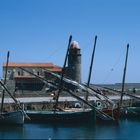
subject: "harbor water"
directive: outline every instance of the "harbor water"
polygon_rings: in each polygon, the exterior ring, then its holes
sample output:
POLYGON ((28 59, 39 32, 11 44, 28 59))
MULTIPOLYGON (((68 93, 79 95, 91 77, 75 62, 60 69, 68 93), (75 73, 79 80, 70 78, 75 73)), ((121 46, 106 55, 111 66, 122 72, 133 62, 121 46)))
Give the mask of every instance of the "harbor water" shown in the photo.
POLYGON ((99 139, 140 139, 140 119, 121 119, 120 121, 116 123, 110 122, 104 122, 84 123, 53 123, 26 123, 22 126, 0 126, 0 139, 50 139, 99 139))

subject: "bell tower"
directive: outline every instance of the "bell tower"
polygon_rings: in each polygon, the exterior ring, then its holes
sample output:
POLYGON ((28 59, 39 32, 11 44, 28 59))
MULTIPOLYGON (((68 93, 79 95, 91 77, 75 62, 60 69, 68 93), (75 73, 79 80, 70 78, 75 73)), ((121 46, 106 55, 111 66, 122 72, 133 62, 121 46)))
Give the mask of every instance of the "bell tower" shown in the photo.
POLYGON ((71 79, 76 81, 80 83, 81 81, 81 54, 80 52, 81 50, 78 43, 79 42, 73 41, 70 46, 68 58, 68 77, 71 78, 71 79))

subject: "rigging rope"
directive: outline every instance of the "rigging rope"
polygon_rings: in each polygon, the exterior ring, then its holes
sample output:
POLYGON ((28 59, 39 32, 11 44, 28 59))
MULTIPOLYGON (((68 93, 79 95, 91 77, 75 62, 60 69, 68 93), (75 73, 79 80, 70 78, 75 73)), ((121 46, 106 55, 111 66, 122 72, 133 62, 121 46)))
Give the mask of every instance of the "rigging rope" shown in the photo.
POLYGON ((55 55, 53 54, 60 52, 58 51, 62 51, 62 49, 60 48, 58 48, 56 49, 49 54, 46 58, 47 59, 53 56, 55 55))
POLYGON ((122 57, 125 53, 125 50, 123 50, 121 54, 120 54, 118 58, 112 66, 107 74, 104 79, 103 82, 104 84, 111 76, 111 75, 114 71, 117 66, 121 61, 120 61, 122 57))

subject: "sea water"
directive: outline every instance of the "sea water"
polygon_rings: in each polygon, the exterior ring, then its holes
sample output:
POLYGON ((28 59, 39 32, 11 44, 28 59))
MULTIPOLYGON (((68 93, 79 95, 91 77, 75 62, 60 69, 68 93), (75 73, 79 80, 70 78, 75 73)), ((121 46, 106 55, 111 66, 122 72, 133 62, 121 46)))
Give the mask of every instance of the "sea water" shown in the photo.
POLYGON ((26 123, 22 126, 15 126, 9 125, 11 126, 5 126, 1 125, 0 128, 0 139, 49 139, 47 140, 56 139, 123 139, 140 139, 140 119, 123 119, 118 122, 109 122, 81 123, 32 123, 26 123))

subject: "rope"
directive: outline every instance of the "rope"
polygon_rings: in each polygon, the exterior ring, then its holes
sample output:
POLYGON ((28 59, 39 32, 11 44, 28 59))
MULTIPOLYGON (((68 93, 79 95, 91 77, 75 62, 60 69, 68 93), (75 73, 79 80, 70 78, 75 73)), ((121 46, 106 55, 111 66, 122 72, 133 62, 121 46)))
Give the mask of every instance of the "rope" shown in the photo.
POLYGON ((53 54, 60 52, 58 51, 62 51, 62 49, 61 48, 57 48, 57 49, 50 53, 51 54, 47 56, 46 59, 50 58, 51 57, 55 55, 53 54))
POLYGON ((104 84, 107 80, 108 79, 109 79, 112 73, 113 71, 114 73, 114 71, 117 66, 121 61, 120 62, 121 58, 125 52, 125 51, 124 49, 116 61, 112 66, 105 78, 104 78, 103 82, 104 84))

